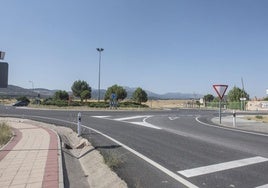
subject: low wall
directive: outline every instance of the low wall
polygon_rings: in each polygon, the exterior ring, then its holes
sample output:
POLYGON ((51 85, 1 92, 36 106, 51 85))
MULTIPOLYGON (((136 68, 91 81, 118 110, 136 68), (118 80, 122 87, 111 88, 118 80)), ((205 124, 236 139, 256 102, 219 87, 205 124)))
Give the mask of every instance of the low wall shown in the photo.
POLYGON ((268 101, 248 101, 247 106, 247 110, 252 111, 268 111, 268 101))

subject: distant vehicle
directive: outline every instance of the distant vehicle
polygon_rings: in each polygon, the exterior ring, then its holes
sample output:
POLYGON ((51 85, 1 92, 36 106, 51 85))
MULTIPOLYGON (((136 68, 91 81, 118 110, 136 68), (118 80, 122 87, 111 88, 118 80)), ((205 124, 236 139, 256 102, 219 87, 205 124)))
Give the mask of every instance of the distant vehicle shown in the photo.
POLYGON ((29 102, 27 101, 19 101, 14 104, 12 105, 15 106, 28 106, 29 102))

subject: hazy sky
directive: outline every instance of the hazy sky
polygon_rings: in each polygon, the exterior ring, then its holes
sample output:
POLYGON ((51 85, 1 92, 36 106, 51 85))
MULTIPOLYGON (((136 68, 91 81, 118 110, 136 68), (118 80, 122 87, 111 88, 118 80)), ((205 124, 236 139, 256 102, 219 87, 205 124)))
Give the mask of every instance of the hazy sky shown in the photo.
POLYGON ((268 1, 264 0, 143 0, 25 0, 0 0, 0 50, 5 51, 6 55, 5 61, 9 62, 9 84, 17 85, 26 88, 31 88, 32 84, 28 81, 33 81, 35 88, 61 89, 69 91, 73 82, 80 79, 87 81, 92 88, 98 88, 98 67, 99 57, 96 48, 105 48, 102 54, 101 77, 101 88, 105 89, 115 84, 132 87, 138 87, 158 93, 175 92, 206 94, 210 93, 216 95, 213 89, 212 84, 229 84, 229 90, 236 86, 242 88, 241 78, 243 78, 246 91, 253 97, 265 97, 268 86, 268 1))

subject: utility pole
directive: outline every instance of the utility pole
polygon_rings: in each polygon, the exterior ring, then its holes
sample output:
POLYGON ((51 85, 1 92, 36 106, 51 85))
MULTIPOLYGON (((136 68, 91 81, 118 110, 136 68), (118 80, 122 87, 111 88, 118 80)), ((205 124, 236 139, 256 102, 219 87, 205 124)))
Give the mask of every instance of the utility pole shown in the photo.
POLYGON ((100 84, 101 70, 101 52, 105 49, 101 48, 96 48, 99 53, 99 68, 98 83, 98 103, 100 100, 100 84))

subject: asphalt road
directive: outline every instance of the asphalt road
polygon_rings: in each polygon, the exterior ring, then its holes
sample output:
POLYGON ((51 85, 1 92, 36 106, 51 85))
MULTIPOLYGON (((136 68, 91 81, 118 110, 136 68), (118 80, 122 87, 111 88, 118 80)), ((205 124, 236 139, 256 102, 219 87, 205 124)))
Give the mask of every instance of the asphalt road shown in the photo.
MULTIPOLYGON (((126 111, 86 111, 82 112, 83 136, 91 140, 94 144, 101 152, 115 155, 120 159, 115 169, 119 175, 128 183, 129 187, 237 187, 250 188, 257 187, 259 188, 268 187, 268 135, 264 136, 232 131, 209 126, 199 123, 201 122, 211 123, 209 119, 218 114, 216 111, 186 110, 172 110, 168 111, 136 111, 132 112, 126 111)), ((64 111, 32 110, 9 107, 0 107, 0 114, 6 116, 11 116, 13 115, 71 127, 76 130, 75 124, 78 112, 74 111, 64 111)))

